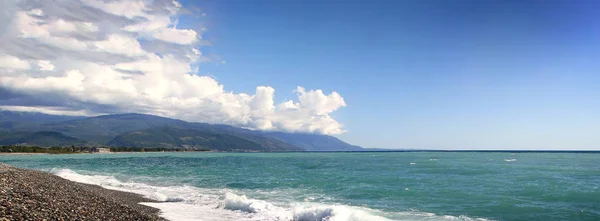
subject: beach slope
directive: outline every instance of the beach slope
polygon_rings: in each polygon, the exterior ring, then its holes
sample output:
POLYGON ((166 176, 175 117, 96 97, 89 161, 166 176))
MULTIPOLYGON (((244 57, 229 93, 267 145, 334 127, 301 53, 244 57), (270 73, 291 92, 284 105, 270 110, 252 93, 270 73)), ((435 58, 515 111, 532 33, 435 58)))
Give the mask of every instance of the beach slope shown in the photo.
POLYGON ((158 216, 158 209, 141 205, 138 202, 153 202, 136 194, 105 189, 98 186, 76 183, 45 172, 17 168, 1 163, 0 164, 0 220, 122 220, 165 220, 158 216))

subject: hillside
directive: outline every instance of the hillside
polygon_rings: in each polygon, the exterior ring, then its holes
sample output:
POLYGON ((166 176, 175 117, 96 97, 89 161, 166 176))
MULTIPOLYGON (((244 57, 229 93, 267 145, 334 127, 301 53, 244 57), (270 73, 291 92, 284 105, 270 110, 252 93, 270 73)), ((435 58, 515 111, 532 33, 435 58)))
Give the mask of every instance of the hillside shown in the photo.
MULTIPOLYGON (((197 123, 145 114, 123 114, 107 115, 85 118, 48 115, 36 113, 27 113, 3 111, 4 116, 25 116, 23 117, 7 117, 3 118, 6 122, 19 127, 5 128, 4 131, 9 132, 19 131, 32 133, 39 131, 51 131, 58 132, 65 136, 74 138, 81 142, 97 145, 110 145, 141 146, 140 138, 130 133, 148 130, 153 133, 167 135, 160 138, 163 145, 175 147, 185 147, 193 144, 177 142, 178 132, 194 131, 205 134, 219 134, 225 136, 236 137, 226 140, 241 139, 261 146, 263 151, 305 150, 312 151, 362 151, 362 148, 348 144, 334 137, 325 135, 258 131, 245 129, 228 125, 197 123), (158 129, 166 127, 176 131, 165 132, 158 129)), ((157 140, 150 139, 147 144, 157 145, 157 140)), ((5 138, 0 133, 0 140, 5 138)))
POLYGON ((60 122, 79 119, 83 119, 85 117, 80 117, 57 115, 50 115, 41 113, 31 112, 16 112, 10 111, 0 110, 0 130, 12 130, 30 127, 46 123, 60 122))
POLYGON ((203 131, 184 129, 180 129, 168 127, 161 127, 144 130, 122 133, 106 144, 110 146, 123 147, 154 148, 173 148, 180 149, 203 150, 234 151, 303 151, 298 148, 278 148, 266 147, 252 141, 231 135, 225 134, 221 134, 203 131))
POLYGON ((203 131, 207 131, 215 133, 229 134, 245 139, 255 142, 268 149, 300 149, 295 146, 281 140, 265 135, 260 132, 231 126, 227 125, 214 124, 198 123, 189 123, 186 128, 203 131))
POLYGON ((191 123, 179 120, 144 114, 118 114, 114 115, 106 115, 81 119, 43 124, 30 128, 33 130, 41 130, 56 131, 84 140, 101 145, 107 144, 113 140, 117 135, 128 132, 143 130, 160 127, 165 127, 176 128, 184 130, 194 130, 213 133, 227 134, 251 141, 257 143, 266 149, 281 150, 298 150, 296 147, 280 140, 267 137, 259 133, 252 132, 248 130, 239 128, 239 130, 224 130, 223 128, 231 127, 224 125, 217 125, 201 123, 191 123))
POLYGON ((364 151, 365 149, 361 147, 349 144, 334 137, 333 136, 316 134, 298 133, 272 132, 268 132, 244 129, 227 125, 221 125, 217 124, 211 126, 218 129, 218 130, 239 135, 248 137, 255 136, 269 138, 270 141, 275 140, 289 144, 307 151, 364 151))
POLYGON ((365 149, 358 146, 352 145, 342 141, 337 138, 331 136, 314 134, 291 133, 273 132, 267 132, 266 135, 272 137, 276 138, 293 145, 303 149, 307 151, 364 151, 365 149))
POLYGON ((38 130, 58 131, 67 135, 99 144, 104 144, 112 140, 115 136, 125 132, 141 130, 157 127, 167 126, 185 128, 188 123, 184 121, 144 114, 120 114, 116 115, 106 115, 81 119, 59 122, 48 123, 33 127, 38 130))
POLYGON ((86 144, 86 142, 63 134, 58 132, 48 131, 40 131, 36 132, 0 132, 0 145, 19 145, 38 146, 42 147, 61 146, 82 145, 86 144))

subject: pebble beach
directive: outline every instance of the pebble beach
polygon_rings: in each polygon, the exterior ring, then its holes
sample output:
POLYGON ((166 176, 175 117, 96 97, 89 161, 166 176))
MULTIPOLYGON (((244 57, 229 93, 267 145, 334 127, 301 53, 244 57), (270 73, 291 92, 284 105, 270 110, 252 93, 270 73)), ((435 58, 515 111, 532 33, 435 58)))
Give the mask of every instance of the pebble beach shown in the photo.
POLYGON ((45 172, 16 168, 0 162, 0 221, 13 220, 137 220, 165 220, 158 216, 158 209, 138 204, 142 202, 154 202, 136 194, 105 189, 101 187, 73 182, 45 172))

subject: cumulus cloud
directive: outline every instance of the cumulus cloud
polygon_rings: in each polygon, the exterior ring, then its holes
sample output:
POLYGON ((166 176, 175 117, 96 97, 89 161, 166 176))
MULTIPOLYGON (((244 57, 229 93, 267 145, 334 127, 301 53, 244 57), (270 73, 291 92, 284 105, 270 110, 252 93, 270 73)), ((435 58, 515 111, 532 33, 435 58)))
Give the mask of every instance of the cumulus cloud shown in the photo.
POLYGON ((199 62, 211 60, 202 54, 200 47, 208 44, 202 38, 203 30, 178 28, 178 22, 184 10, 179 2, 170 0, 87 0, 57 1, 10 0, 0 3, 3 12, 0 16, 0 94, 0 109, 43 112, 53 114, 86 115, 132 112, 153 114, 198 122, 226 124, 261 130, 338 134, 346 132, 342 125, 329 115, 347 104, 337 92, 327 94, 320 90, 308 90, 299 86, 294 92, 298 98, 275 104, 275 88, 268 86, 258 86, 254 94, 238 93, 225 90, 224 86, 211 77, 198 75, 199 62))
POLYGON ((22 60, 17 57, 9 55, 0 55, 0 68, 7 69, 7 71, 14 70, 14 69, 21 70, 25 70, 30 69, 30 64, 26 61, 22 60))

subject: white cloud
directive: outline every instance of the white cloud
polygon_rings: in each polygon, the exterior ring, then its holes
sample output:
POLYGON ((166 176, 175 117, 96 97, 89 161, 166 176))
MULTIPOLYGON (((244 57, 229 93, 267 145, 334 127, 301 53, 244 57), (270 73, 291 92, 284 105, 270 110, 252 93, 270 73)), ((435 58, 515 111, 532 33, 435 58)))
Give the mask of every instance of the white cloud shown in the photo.
POLYGON ((173 18, 180 9, 179 3, 176 3, 177 7, 172 7, 168 8, 169 13, 158 15, 149 15, 141 13, 138 16, 144 16, 148 21, 141 22, 123 27, 122 29, 127 31, 141 34, 145 36, 164 41, 179 44, 191 44, 197 42, 199 37, 197 31, 190 29, 178 29, 176 26, 178 20, 173 18))
POLYGON ((20 11, 15 14, 13 21, 14 28, 18 31, 18 37, 35 39, 48 45, 60 48, 60 49, 81 51, 86 49, 87 45, 83 42, 81 42, 71 37, 64 37, 56 34, 60 32, 73 32, 77 30, 76 25, 65 21, 61 19, 51 20, 46 20, 34 17, 42 10, 38 9, 35 9, 28 12, 24 11, 20 11))
POLYGON ((165 28, 162 28, 154 33, 153 36, 157 39, 158 39, 179 44, 190 44, 194 43, 197 39, 197 34, 194 30, 188 29, 165 28))
POLYGON ((8 55, 1 55, 0 53, 0 67, 1 69, 5 69, 5 71, 13 69, 21 70, 25 70, 30 69, 30 65, 27 61, 19 59, 19 58, 14 56, 8 55))
POLYGON ((329 95, 325 95, 321 90, 307 91, 302 87, 298 87, 296 91, 298 95, 301 105, 305 108, 313 110, 315 114, 320 115, 325 115, 334 111, 341 107, 345 107, 346 105, 343 98, 336 92, 334 92, 329 95))
POLYGON ((36 112, 48 114, 53 115, 58 115, 79 116, 93 116, 94 113, 91 113, 85 110, 73 110, 51 107, 47 107, 25 106, 1 106, 0 104, 0 110, 10 111, 29 112, 36 112))
POLYGON ((198 62, 208 60, 197 47, 203 31, 177 28, 181 6, 178 2, 154 0, 142 1, 107 1, 84 0, 69 2, 70 9, 67 14, 52 7, 52 2, 40 1, 24 1, 10 6, 15 8, 7 11, 12 13, 8 21, 0 21, 0 25, 7 23, 8 31, 0 36, 0 42, 11 42, 28 41, 39 46, 26 48, 26 44, 0 44, 0 88, 22 96, 34 98, 55 99, 51 104, 6 104, 0 99, 0 108, 5 109, 76 115, 91 115, 95 113, 134 112, 153 114, 198 122, 220 123, 265 130, 337 134, 345 132, 343 126, 329 115, 347 104, 337 92, 327 94, 320 90, 307 90, 302 87, 296 89, 297 100, 289 100, 279 104, 275 104, 275 88, 268 86, 258 86, 254 94, 238 93, 229 91, 212 77, 197 75, 198 62), (156 51, 161 47, 145 47, 139 40, 161 42, 175 49, 156 51), (36 48, 43 48, 46 53, 39 53, 36 48))
POLYGON ((46 60, 38 60, 37 63, 39 70, 44 71, 50 71, 54 70, 55 67, 50 61, 46 60))
POLYGON ((38 16, 43 16, 44 14, 42 10, 38 8, 39 9, 34 9, 29 12, 30 14, 38 16))
POLYGON ((83 0, 82 2, 87 5, 93 7, 100 9, 104 11, 115 15, 124 16, 128 18, 141 17, 146 15, 145 11, 147 5, 145 1, 137 1, 133 0, 129 1, 110 1, 88 0, 83 0))
POLYGON ((143 51, 139 42, 134 37, 118 34, 110 34, 106 40, 102 41, 98 41, 90 44, 98 51, 111 53, 123 55, 128 56, 140 56, 148 53, 143 51))

